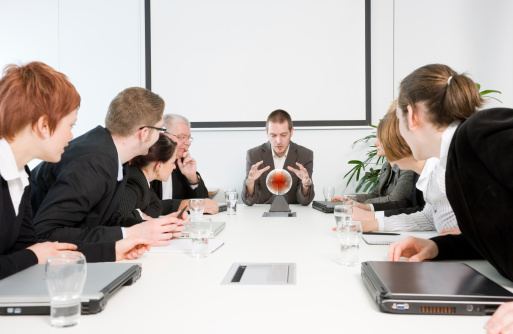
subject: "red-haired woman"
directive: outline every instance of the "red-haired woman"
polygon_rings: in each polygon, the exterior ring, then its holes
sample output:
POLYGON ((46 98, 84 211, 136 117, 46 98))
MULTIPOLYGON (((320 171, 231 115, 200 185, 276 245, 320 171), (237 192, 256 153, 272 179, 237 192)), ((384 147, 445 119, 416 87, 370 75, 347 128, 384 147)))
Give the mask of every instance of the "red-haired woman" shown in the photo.
POLYGON ((71 130, 77 118, 77 114, 80 103, 80 97, 75 88, 67 79, 65 75, 40 62, 33 62, 23 66, 8 65, 0 81, 0 177, 1 184, 0 201, 0 279, 13 274, 37 263, 45 263, 48 257, 64 253, 83 252, 89 262, 104 261, 111 261, 136 258, 146 250, 145 240, 140 238, 129 238, 114 242, 91 244, 76 244, 53 242, 38 242, 32 222, 32 212, 30 201, 29 170, 26 165, 34 158, 52 162, 58 162, 69 140, 73 138, 71 130))

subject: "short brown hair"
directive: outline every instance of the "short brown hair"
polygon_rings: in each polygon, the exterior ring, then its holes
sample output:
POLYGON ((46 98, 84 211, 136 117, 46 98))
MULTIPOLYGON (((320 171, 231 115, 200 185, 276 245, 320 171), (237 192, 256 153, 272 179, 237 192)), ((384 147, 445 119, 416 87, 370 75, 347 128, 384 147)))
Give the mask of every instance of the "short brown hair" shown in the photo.
POLYGON ((148 166, 152 162, 165 162, 169 161, 172 157, 176 148, 177 143, 170 139, 166 134, 160 133, 159 138, 149 149, 147 154, 143 156, 137 156, 131 160, 131 165, 141 168, 148 166))
POLYGON ((41 116, 46 115, 50 134, 52 134, 61 119, 69 114, 80 106, 81 98, 74 86, 70 83, 65 75, 40 62, 32 62, 23 66, 11 65, 6 66, 3 76, 0 80, 0 138, 11 140, 29 123, 33 128, 41 116))
POLYGON ((399 130, 399 120, 396 115, 397 100, 394 100, 390 106, 386 114, 379 124, 377 130, 377 136, 382 146, 388 161, 392 162, 400 160, 404 158, 412 156, 413 154, 409 146, 402 136, 399 130))
POLYGON ((162 119, 165 104, 163 99, 158 95, 146 89, 138 87, 132 87, 124 90, 117 95, 110 103, 105 120, 105 124, 110 133, 116 135, 123 137, 129 136, 142 126, 152 126, 162 119))
POLYGON ((459 74, 453 70, 448 66, 440 64, 430 64, 417 69, 407 76, 401 83, 398 104, 403 113, 407 113, 407 106, 410 105, 414 110, 417 103, 424 103, 428 111, 428 118, 430 122, 439 127, 446 126, 456 120, 463 121, 476 112, 477 108, 481 107, 484 101, 479 93, 476 84, 468 77, 464 74, 459 74))
POLYGON ((288 122, 288 126, 289 132, 293 127, 293 125, 291 117, 286 111, 279 109, 278 109, 274 111, 268 116, 266 123, 266 129, 268 129, 268 126, 269 122, 277 123, 282 124, 280 123, 288 122))

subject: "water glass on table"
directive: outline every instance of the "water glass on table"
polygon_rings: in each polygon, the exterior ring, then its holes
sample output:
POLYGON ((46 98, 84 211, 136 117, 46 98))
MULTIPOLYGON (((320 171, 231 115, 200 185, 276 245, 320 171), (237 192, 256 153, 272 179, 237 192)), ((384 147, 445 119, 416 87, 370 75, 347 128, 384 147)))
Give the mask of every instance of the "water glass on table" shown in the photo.
POLYGON ((339 224, 343 222, 347 222, 352 221, 353 211, 353 206, 351 205, 336 205, 334 208, 334 213, 336 225, 337 228, 339 224))
POLYGON ((355 206, 357 202, 357 195, 355 194, 344 194, 342 204, 346 204, 350 205, 355 206))
POLYGON ((50 319, 51 325, 55 327, 69 327, 79 324, 81 309, 81 296, 86 277, 87 269, 85 257, 81 254, 61 254, 63 255, 52 256, 47 259, 45 270, 45 279, 50 299, 51 312, 50 319))
POLYGON ((231 191, 225 191, 225 197, 227 208, 227 214, 230 215, 236 215, 236 211, 238 198, 238 193, 233 189, 229 190, 231 191))
POLYGON ((351 267, 360 265, 359 258, 359 243, 361 238, 362 232, 362 227, 361 222, 355 221, 350 221, 348 222, 343 222, 338 225, 336 230, 337 236, 338 241, 341 253, 340 262, 341 265, 351 267))
POLYGON ((196 258, 203 258, 208 256, 209 252, 209 239, 211 236, 212 225, 211 218, 201 217, 196 217, 191 219, 190 226, 190 237, 192 241, 192 247, 191 254, 196 258))
POLYGON ((335 188, 331 186, 326 186, 323 188, 323 192, 325 199, 325 201, 331 201, 334 196, 335 192, 335 188))
POLYGON ((190 199, 189 202, 189 206, 190 218, 199 217, 203 216, 204 208, 204 199, 190 199))

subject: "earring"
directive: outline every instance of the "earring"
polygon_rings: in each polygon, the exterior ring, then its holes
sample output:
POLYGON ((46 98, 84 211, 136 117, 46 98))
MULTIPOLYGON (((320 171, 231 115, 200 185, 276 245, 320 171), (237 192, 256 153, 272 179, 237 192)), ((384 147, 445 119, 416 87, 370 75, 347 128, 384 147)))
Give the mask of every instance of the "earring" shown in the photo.
POLYGON ((158 170, 156 173, 157 175, 157 181, 160 181, 160 178, 158 170))

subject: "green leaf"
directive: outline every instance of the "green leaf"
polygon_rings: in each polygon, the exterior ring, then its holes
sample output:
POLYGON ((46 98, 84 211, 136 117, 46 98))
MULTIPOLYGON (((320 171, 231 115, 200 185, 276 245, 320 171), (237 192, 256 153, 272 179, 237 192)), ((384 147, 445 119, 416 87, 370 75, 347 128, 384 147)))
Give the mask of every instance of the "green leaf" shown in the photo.
POLYGON ((501 103, 504 103, 502 101, 494 97, 490 96, 487 97, 495 100, 496 100, 501 103))
POLYGON ((502 94, 500 91, 494 90, 485 90, 481 92, 480 91, 480 95, 486 95, 491 93, 495 93, 502 94))

